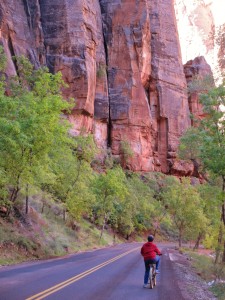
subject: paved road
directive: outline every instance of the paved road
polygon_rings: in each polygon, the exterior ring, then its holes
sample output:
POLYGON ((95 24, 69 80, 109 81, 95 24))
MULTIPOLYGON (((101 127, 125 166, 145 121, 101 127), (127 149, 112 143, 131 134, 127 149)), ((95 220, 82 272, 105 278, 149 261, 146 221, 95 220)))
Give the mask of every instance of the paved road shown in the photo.
POLYGON ((156 300, 182 300, 183 298, 177 285, 177 281, 173 269, 173 264, 168 255, 169 249, 163 245, 159 246, 163 253, 160 269, 161 273, 157 277, 157 286, 152 290, 143 288, 144 265, 140 253, 141 244, 136 243, 119 245, 103 249, 71 255, 63 258, 29 263, 24 263, 19 265, 0 268, 0 300, 32 300, 36 299, 59 300, 116 300, 137 299, 143 300, 147 299, 156 300))

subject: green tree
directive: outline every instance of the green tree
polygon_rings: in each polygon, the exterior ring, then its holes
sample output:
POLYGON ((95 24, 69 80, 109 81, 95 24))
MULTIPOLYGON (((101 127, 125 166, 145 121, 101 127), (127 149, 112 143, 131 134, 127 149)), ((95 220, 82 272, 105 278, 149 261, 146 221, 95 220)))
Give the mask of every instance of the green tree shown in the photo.
MULTIPOLYGON (((222 198, 221 197, 221 191, 218 186, 217 186, 211 182, 211 184, 202 184, 197 186, 197 189, 200 195, 201 199, 201 204, 203 211, 203 212, 206 217, 208 221, 205 227, 200 228, 196 241, 194 248, 195 249, 199 248, 200 242, 200 241, 205 239, 207 236, 208 242, 209 240, 209 235, 211 235, 211 237, 215 237, 215 232, 217 234, 220 223, 220 209, 221 205, 220 201, 217 200, 222 198)), ((215 239, 210 238, 211 242, 210 247, 215 248, 216 243, 215 239)))
POLYGON ((154 236, 155 235, 161 232, 161 229, 166 229, 166 232, 172 226, 171 217, 169 213, 168 206, 168 200, 163 196, 172 186, 177 184, 177 178, 173 176, 169 176, 161 173, 154 172, 154 173, 145 174, 144 178, 144 182, 148 185, 152 193, 152 198, 151 202, 152 206, 152 212, 149 217, 149 223, 151 227, 154 236))
MULTIPOLYGON (((221 201, 221 197, 217 198, 218 203, 221 203, 221 215, 220 217, 221 223, 218 235, 218 249, 222 249, 221 248, 222 243, 224 248, 222 261, 225 262, 225 241, 223 235, 225 224, 225 154, 225 134, 224 136, 225 121, 223 109, 225 105, 225 81, 220 85, 212 89, 208 93, 200 95, 200 100, 203 106, 205 117, 203 120, 199 120, 198 125, 196 129, 197 134, 196 138, 199 142, 199 146, 198 153, 196 153, 196 158, 200 160, 202 166, 204 171, 208 173, 208 178, 209 180, 211 175, 219 177, 221 180, 221 189, 223 197, 223 201, 221 201)), ((195 143, 194 139, 189 138, 189 143, 185 142, 185 138, 182 138, 180 148, 185 147, 190 150, 191 140, 195 143)), ((217 262, 219 258, 219 254, 217 254, 217 262)), ((186 137, 187 136, 190 131, 186 132, 186 137)))
POLYGON ((120 166, 113 169, 108 170, 104 173, 95 176, 92 185, 93 191, 96 196, 96 202, 93 208, 94 214, 95 214, 99 224, 101 225, 101 231, 100 238, 101 240, 106 225, 110 218, 115 212, 115 208, 117 205, 117 203, 121 203, 125 198, 128 193, 126 186, 126 178, 124 173, 120 166))
POLYGON ((194 237, 199 230, 199 228, 203 227, 207 221, 202 211, 201 202, 199 194, 195 188, 190 184, 190 180, 187 178, 183 178, 181 182, 177 181, 177 183, 170 186, 167 190, 163 195, 165 200, 168 204, 168 210, 171 214, 174 225, 178 230, 179 234, 179 245, 181 248, 183 238, 186 236, 190 236, 194 237))
MULTIPOLYGON (((7 61, 6 57, 4 53, 4 48, 3 50, 2 46, 0 46, 0 72, 3 73, 6 67, 7 61)), ((4 76, 3 77, 4 79, 4 76)))
POLYGON ((90 164, 95 154, 95 145, 92 136, 79 136, 71 138, 71 143, 69 148, 67 144, 64 147, 56 148, 51 152, 52 160, 50 165, 54 175, 54 180, 51 182, 43 181, 42 188, 47 192, 52 194, 54 198, 63 203, 65 208, 74 219, 79 220, 82 215, 86 214, 90 211, 92 203, 94 200, 94 196, 90 188, 90 184, 93 177, 93 173, 90 164))
POLYGON ((130 158, 131 159, 134 155, 134 152, 132 150, 129 142, 125 140, 122 140, 120 143, 121 160, 121 165, 122 163, 123 168, 127 168, 126 167, 128 163, 130 158))
POLYGON ((201 136, 199 134, 199 129, 195 127, 190 127, 185 134, 181 137, 178 152, 179 157, 182 159, 195 161, 196 159, 197 161, 200 156, 200 147, 202 144, 201 136))
POLYGON ((130 223, 132 226, 132 228, 130 224, 130 232, 126 232, 130 234, 134 231, 139 232, 147 230, 153 226, 153 218, 155 209, 153 195, 153 190, 142 180, 138 174, 130 174, 127 179, 127 183, 129 194, 127 201, 128 209, 127 214, 131 217, 126 217, 126 215, 121 216, 125 219, 122 223, 124 223, 130 219, 130 223))
MULTIPOLYGON (((5 183, 8 188, 10 202, 15 202, 21 190, 26 190, 26 200, 27 198, 26 213, 28 208, 28 193, 29 185, 34 185, 36 179, 40 173, 44 174, 51 173, 49 166, 51 158, 49 154, 54 148, 59 147, 63 144, 68 143, 69 138, 68 133, 69 123, 62 116, 62 111, 66 111, 70 108, 70 104, 62 99, 61 88, 63 86, 62 75, 58 73, 54 75, 49 73, 46 68, 41 68, 36 71, 25 57, 20 57, 16 59, 18 70, 18 75, 9 79, 7 84, 2 77, 0 87, 0 170, 6 174, 7 182, 5 183), (8 95, 6 97, 6 89, 8 95)), ((4 55, 1 52, 0 56, 4 55)))

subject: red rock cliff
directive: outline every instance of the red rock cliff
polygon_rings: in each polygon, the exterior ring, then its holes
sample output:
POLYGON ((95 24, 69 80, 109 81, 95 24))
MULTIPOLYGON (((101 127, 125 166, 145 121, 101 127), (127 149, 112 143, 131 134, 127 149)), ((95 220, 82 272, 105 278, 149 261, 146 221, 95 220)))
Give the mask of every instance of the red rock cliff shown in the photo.
POLYGON ((11 59, 13 55, 25 54, 35 66, 46 64, 52 72, 61 71, 65 81, 69 84, 69 88, 64 91, 65 96, 75 98, 73 113, 68 117, 73 125, 71 134, 79 134, 80 130, 93 133, 97 144, 102 149, 111 148, 114 156, 122 156, 121 142, 128 142, 135 155, 126 162, 128 168, 138 171, 162 171, 168 174, 171 161, 175 158, 179 138, 190 124, 188 101, 186 93, 186 83, 182 63, 173 4, 173 0, 142 0, 138 1, 120 0, 82 0, 2 0, 0 4, 0 41, 4 48, 8 58, 8 64, 7 75, 15 74, 16 69, 11 59))
POLYGON ((193 120, 192 118, 192 125, 196 125, 194 120, 202 119, 205 117, 205 113, 203 112, 203 108, 199 100, 199 94, 201 93, 208 92, 206 91, 210 89, 209 88, 214 86, 213 74, 210 65, 208 64, 203 56, 199 56, 201 57, 197 57, 193 60, 188 61, 184 66, 184 70, 186 78, 188 84, 192 82, 192 86, 193 87, 189 88, 189 97, 188 95, 189 107, 190 111, 194 118, 193 120), (195 81, 199 82, 199 84, 193 84, 194 82, 195 81))

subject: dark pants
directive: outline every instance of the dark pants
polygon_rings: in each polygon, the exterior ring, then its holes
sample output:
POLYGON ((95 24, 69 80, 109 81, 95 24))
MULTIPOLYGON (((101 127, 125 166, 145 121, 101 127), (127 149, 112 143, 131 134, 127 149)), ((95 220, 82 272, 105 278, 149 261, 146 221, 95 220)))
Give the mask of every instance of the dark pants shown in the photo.
POLYGON ((149 275, 150 269, 150 264, 155 263, 156 265, 156 269, 157 271, 159 267, 160 257, 158 256, 157 255, 155 259, 151 259, 144 261, 145 265, 145 271, 144 280, 144 284, 147 284, 148 282, 149 275))

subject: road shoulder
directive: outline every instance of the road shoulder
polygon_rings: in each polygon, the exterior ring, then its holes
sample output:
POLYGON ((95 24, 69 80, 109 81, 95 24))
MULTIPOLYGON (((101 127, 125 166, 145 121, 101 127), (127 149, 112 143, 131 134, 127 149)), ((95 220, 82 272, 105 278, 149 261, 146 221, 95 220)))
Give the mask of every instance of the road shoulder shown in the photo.
POLYGON ((202 280, 200 276, 197 275, 195 271, 191 265, 190 261, 186 255, 184 254, 180 254, 178 250, 172 249, 168 249, 167 253, 170 259, 173 263, 173 267, 178 279, 178 285, 182 294, 183 298, 186 300, 194 300, 192 299, 199 300, 216 300, 215 296, 208 290, 208 286, 207 283, 202 280))

